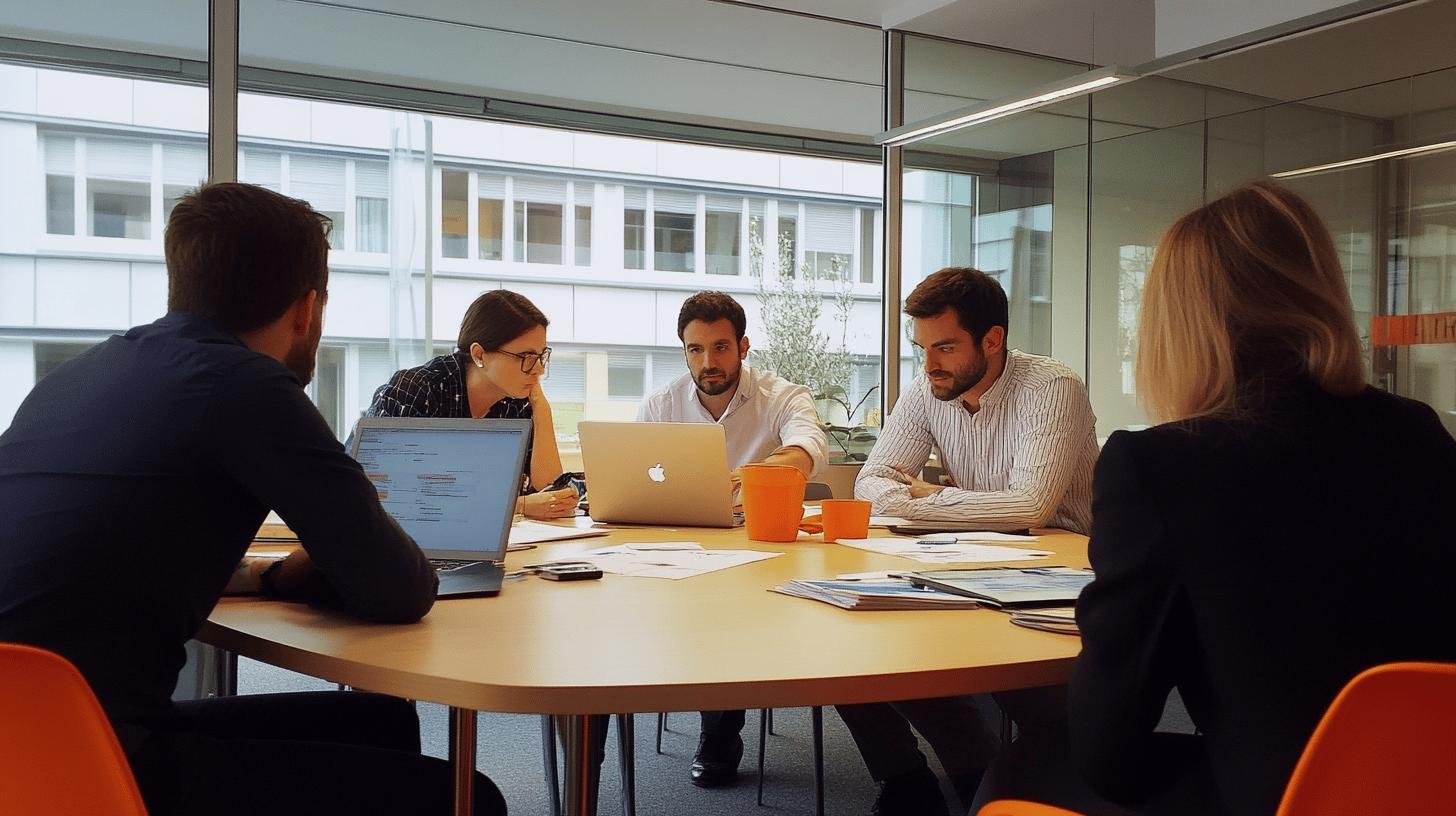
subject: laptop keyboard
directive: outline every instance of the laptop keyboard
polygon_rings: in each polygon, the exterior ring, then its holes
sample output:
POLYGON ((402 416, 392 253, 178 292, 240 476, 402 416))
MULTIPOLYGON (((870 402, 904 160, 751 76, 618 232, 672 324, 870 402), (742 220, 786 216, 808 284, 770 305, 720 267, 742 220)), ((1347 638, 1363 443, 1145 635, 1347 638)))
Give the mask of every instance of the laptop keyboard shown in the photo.
POLYGON ((481 561, 475 560, 439 559, 430 559, 431 565, 439 572, 448 572, 481 563, 481 561))

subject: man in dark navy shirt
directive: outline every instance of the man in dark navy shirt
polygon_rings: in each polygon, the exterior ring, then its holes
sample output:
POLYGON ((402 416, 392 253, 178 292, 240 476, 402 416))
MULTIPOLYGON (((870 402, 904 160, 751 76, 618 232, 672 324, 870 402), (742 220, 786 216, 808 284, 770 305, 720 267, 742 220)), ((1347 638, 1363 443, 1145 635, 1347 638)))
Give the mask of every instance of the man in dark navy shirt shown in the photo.
MULTIPOLYGON (((446 763, 420 756, 418 722, 409 702, 365 694, 265 695, 174 704, 169 698, 184 660, 184 649, 226 587, 252 585, 266 594, 331 603, 369 621, 410 624, 424 616, 434 603, 437 578, 426 557, 383 510, 371 482, 342 448, 302 389, 312 376, 327 291, 327 219, 300 202, 248 184, 213 184, 180 200, 165 234, 169 314, 106 341, 52 372, 35 386, 0 439, 0 639, 49 648, 74 662, 92 686, 118 733, 152 813, 273 813, 448 812, 451 783, 446 763), (266 569, 238 565, 270 507, 297 532, 304 550, 266 569), (257 779, 264 765, 287 771, 257 779)), ((504 813, 504 804, 490 780, 477 776, 479 813, 504 813)))

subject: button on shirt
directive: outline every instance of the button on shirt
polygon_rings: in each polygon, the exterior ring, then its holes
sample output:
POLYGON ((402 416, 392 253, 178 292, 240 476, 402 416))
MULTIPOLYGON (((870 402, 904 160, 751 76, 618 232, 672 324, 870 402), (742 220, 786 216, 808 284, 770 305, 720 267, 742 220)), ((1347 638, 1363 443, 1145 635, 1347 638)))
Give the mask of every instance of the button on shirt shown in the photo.
POLYGON ((691 373, 685 373, 663 388, 647 397, 639 408, 637 421, 715 423, 724 426, 729 467, 735 469, 750 463, 760 462, 777 451, 790 447, 800 447, 811 457, 813 464, 811 478, 827 468, 827 444, 808 389, 768 372, 761 372, 743 364, 736 393, 721 418, 715 420, 703 405, 691 373))
POLYGON ((971 413, 961 400, 939 401, 922 372, 902 394, 856 482, 855 496, 872 501, 876 513, 916 520, 962 522, 993 531, 1050 526, 1086 534, 1090 529, 1092 473, 1098 453, 1094 417, 1085 386, 1071 369, 1050 358, 1010 350, 1003 373, 981 399, 979 411, 971 413), (941 463, 957 485, 915 500, 895 472, 919 472, 934 445, 940 451, 941 463))

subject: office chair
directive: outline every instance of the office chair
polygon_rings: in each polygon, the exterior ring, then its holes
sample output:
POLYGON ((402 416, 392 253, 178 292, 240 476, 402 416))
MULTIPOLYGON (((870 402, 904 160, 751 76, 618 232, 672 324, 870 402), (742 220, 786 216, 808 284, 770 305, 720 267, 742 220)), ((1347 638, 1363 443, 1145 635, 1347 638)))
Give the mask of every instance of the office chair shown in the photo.
POLYGON ((817 501, 834 498, 831 487, 827 484, 820 482, 809 482, 806 486, 804 501, 817 501))
POLYGON ((1456 664, 1406 662, 1381 665, 1362 672, 1339 693, 1312 735, 1290 779, 1276 816, 1357 816, 1363 814, 1432 814, 1449 812, 1456 801, 1456 664))
POLYGON ((145 808, 126 759, 100 705, 80 672, 61 656, 38 648, 16 644, 0 644, 0 759, 0 791, 4 791, 4 813, 19 816, 92 813, 113 816, 146 816, 145 808))
POLYGON ((999 800, 988 803, 979 810, 976 816, 1082 816, 1074 812, 1052 806, 1031 802, 1016 800, 999 800))

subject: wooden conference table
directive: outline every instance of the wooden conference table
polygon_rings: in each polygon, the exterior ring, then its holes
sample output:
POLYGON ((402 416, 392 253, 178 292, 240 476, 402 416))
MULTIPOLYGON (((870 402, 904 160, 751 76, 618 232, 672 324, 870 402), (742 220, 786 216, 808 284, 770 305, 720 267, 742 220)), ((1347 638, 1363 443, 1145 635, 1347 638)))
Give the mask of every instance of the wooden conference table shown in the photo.
MULTIPOLYGON (((842 573, 920 568, 915 562, 802 537, 799 543, 750 542, 743 530, 618 528, 608 536, 555 543, 507 555, 507 570, 615 542, 696 541, 706 547, 784 552, 784 556, 682 580, 605 576, 600 581, 556 582, 533 577, 508 582, 498 598, 440 600, 424 621, 411 625, 365 624, 338 613, 298 604, 252 598, 224 598, 197 636, 206 643, 264 662, 351 686, 449 706, 457 814, 470 813, 476 711, 554 714, 567 720, 567 814, 586 814, 591 714, 766 708, 889 701, 1026 688, 1066 682, 1081 644, 1077 638, 1013 626, 1006 615, 994 610, 858 612, 766 591, 792 578, 829 578, 842 573)), ((1087 565, 1085 536, 1043 529, 1037 547, 1056 553, 1038 564, 1087 565)))

